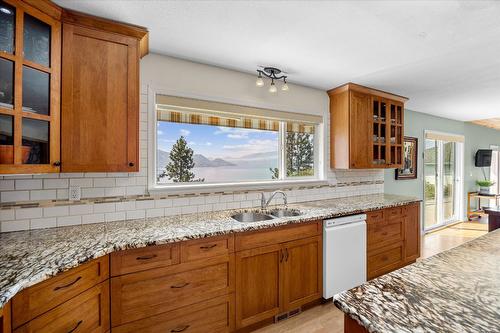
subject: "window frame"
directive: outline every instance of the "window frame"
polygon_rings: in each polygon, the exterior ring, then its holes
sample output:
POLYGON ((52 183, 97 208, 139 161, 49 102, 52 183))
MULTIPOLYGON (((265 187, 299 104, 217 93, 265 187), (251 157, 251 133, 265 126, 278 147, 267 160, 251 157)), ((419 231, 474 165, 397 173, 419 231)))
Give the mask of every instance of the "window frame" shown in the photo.
MULTIPOLYGON (((147 137, 148 147, 147 169, 148 175, 148 191, 151 193, 195 193, 215 191, 230 191, 260 189, 267 190, 283 188, 283 186, 304 185, 323 185, 328 184, 325 178, 326 172, 324 160, 325 153, 324 136, 325 121, 315 125, 314 142, 314 176, 298 177, 287 177, 280 172, 280 179, 276 180, 253 181, 218 183, 198 183, 194 184, 184 183, 177 183, 159 184, 156 182, 157 172, 156 168, 157 156, 157 133, 156 129, 157 125, 156 100, 156 95, 166 95, 184 97, 231 104, 246 105, 240 101, 229 100, 222 98, 218 98, 203 96, 195 96, 188 94, 184 94, 177 91, 154 89, 148 86, 148 133, 147 137)), ((285 122, 280 121, 279 127, 278 144, 279 151, 278 162, 280 170, 285 170, 284 152, 283 154, 286 133, 285 122)), ((260 105, 257 107, 264 108, 273 109, 273 107, 260 105)))

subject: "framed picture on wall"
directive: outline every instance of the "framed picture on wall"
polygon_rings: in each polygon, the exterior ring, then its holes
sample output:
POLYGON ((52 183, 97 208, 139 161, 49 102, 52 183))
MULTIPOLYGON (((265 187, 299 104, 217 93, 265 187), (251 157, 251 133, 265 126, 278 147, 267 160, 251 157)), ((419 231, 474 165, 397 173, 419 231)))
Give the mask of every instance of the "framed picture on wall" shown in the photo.
POLYGON ((404 136, 403 153, 403 164, 402 168, 396 169, 395 172, 395 176, 397 180, 412 179, 417 179, 417 170, 418 158, 417 160, 418 152, 418 139, 414 137, 408 137, 404 136))

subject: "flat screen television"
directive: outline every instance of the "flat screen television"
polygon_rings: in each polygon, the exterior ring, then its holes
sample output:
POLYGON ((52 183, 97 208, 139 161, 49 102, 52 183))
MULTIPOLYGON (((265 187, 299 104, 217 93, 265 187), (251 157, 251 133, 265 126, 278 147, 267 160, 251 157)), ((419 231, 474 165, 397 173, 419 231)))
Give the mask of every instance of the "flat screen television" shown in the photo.
POLYGON ((475 159, 475 166, 478 167, 489 167, 491 166, 492 156, 492 150, 490 149, 481 149, 476 152, 475 159))

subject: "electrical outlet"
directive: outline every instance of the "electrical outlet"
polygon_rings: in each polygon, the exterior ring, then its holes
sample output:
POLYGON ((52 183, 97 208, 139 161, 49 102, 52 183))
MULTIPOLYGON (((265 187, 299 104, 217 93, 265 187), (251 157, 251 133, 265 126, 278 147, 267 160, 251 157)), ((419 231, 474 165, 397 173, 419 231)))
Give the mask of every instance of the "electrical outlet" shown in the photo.
POLYGON ((70 186, 69 189, 69 200, 72 201, 80 201, 81 199, 81 187, 79 186, 70 186))

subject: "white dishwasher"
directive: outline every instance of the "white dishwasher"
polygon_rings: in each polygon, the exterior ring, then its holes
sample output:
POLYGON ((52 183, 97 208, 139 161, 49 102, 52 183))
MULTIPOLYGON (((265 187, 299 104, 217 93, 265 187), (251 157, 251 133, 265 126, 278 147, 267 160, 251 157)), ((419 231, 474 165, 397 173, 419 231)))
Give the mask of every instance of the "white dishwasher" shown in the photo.
POLYGON ((327 299, 342 291, 352 288, 366 282, 366 214, 364 214, 336 218, 323 221, 323 297, 327 299))

